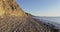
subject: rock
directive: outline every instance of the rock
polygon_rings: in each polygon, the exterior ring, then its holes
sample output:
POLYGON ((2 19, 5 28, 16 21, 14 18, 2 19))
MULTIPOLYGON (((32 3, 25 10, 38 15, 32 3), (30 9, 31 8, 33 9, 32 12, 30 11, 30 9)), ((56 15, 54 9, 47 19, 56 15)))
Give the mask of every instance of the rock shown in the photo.
POLYGON ((17 16, 25 16, 25 12, 20 8, 18 4, 16 4, 15 0, 0 0, 0 16, 6 15, 7 17, 7 15, 10 16, 12 15, 17 16))

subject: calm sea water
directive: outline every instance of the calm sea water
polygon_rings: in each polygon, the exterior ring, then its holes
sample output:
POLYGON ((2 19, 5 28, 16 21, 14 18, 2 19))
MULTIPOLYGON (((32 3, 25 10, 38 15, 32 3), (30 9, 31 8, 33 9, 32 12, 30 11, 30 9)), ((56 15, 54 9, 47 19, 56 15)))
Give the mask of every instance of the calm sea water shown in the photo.
POLYGON ((60 17, 33 17, 40 20, 40 22, 44 23, 50 26, 54 25, 56 29, 57 28, 60 29, 60 17))
POLYGON ((40 19, 47 20, 53 22, 60 24, 60 17, 40 17, 40 19))

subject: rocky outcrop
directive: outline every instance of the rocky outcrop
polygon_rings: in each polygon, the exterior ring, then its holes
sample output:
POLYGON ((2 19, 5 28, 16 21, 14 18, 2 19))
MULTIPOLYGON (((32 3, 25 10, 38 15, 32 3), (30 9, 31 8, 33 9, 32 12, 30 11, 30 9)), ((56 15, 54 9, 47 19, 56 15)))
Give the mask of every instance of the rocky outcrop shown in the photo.
POLYGON ((25 16, 25 12, 19 7, 20 6, 16 4, 15 0, 0 0, 0 16, 4 16, 2 15, 7 16, 7 15, 10 16, 12 15, 17 16, 25 16))

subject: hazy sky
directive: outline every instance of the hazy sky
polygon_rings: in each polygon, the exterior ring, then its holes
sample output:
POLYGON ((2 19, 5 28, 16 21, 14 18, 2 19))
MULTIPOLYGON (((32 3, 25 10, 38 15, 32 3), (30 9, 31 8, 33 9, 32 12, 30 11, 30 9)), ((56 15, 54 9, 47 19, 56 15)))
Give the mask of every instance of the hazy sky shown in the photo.
POLYGON ((60 16, 60 0, 16 0, 19 5, 21 6, 24 11, 37 16, 60 16))

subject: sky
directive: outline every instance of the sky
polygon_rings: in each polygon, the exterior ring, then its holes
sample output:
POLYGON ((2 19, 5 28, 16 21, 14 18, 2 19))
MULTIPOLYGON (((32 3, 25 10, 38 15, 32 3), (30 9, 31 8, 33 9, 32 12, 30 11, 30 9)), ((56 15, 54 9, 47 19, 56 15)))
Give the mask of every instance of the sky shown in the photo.
POLYGON ((60 0, 16 0, 16 1, 22 9, 26 12, 36 16, 60 16, 60 0))

